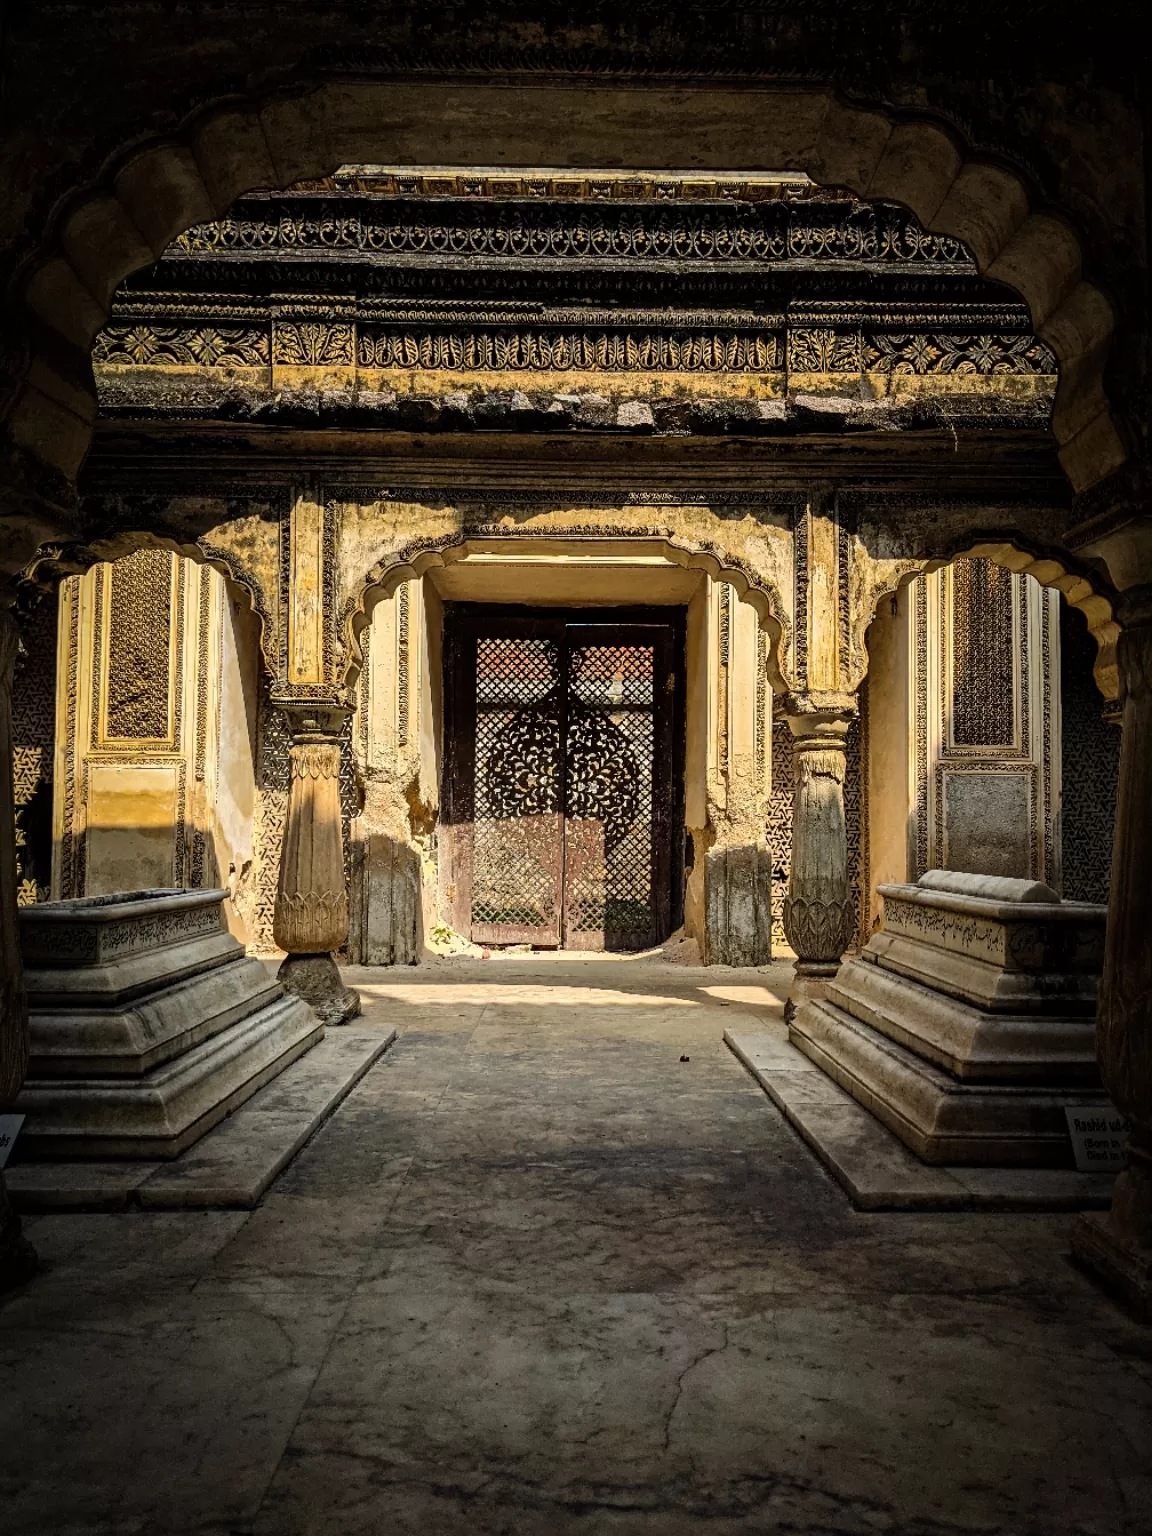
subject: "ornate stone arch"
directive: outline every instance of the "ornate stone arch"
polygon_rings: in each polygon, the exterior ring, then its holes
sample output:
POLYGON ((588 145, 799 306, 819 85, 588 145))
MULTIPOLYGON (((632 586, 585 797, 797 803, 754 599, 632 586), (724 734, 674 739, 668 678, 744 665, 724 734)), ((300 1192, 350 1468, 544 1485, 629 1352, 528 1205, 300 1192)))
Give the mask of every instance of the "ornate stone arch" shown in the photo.
POLYGON ((867 669, 866 632, 880 602, 921 575, 942 568, 958 558, 982 558, 1018 574, 1032 575, 1041 586, 1058 589, 1069 603, 1083 613, 1097 648, 1094 676, 1102 697, 1112 703, 1119 698, 1120 687, 1116 652, 1121 626, 1116 618, 1113 598, 1067 555, 1039 554, 1009 537, 993 535, 965 540, 944 557, 873 562, 868 576, 869 588, 855 606, 852 640, 854 687, 862 681, 867 669))
POLYGON ((434 538, 416 538, 374 563, 347 595, 340 618, 345 660, 341 684, 354 685, 364 658, 360 638, 377 603, 392 594, 403 583, 466 558, 478 544, 491 545, 494 537, 506 539, 509 546, 543 547, 577 541, 592 551, 604 548, 658 551, 672 566, 705 572, 711 580, 724 580, 736 590, 739 599, 753 607, 768 638, 768 679, 778 692, 787 689, 781 660, 793 627, 776 580, 733 552, 715 543, 687 539, 659 528, 609 528, 590 526, 551 530, 492 531, 464 530, 434 538))
MULTIPOLYGON (((1085 490, 1119 467, 1128 455, 1103 390, 1103 365, 1114 326, 1113 308, 1101 290, 1082 276, 1082 245, 1073 225, 1044 205, 1019 171, 975 156, 955 134, 933 122, 846 104, 827 86, 602 78, 581 82, 533 77, 530 90, 504 77, 408 77, 372 80, 332 78, 255 98, 220 100, 189 115, 176 134, 114 156, 100 178, 59 207, 45 240, 19 276, 17 293, 29 319, 29 366, 8 414, 11 438, 42 480, 60 490, 71 485, 89 444, 96 411, 89 352, 122 278, 156 260, 174 237, 193 224, 221 217, 238 196, 255 187, 282 187, 353 162, 493 164, 594 164, 596 145, 611 137, 625 161, 651 168, 676 165, 804 170, 820 183, 847 187, 861 197, 892 199, 909 208, 928 229, 953 235, 969 246, 981 272, 1016 289, 1029 305, 1036 334, 1056 353, 1061 371, 1053 421, 1065 470, 1075 490, 1085 490)), ((29 521, 26 537, 16 534, 5 564, 22 566, 45 533, 29 521)))
POLYGON ((52 543, 41 545, 35 557, 22 572, 23 579, 39 586, 52 585, 68 575, 82 574, 100 562, 115 562, 140 549, 161 549, 184 557, 196 564, 210 567, 224 578, 227 590, 239 594, 260 624, 260 650, 266 664, 272 666, 273 623, 262 586, 255 574, 235 552, 207 536, 199 542, 191 542, 145 529, 122 530, 90 544, 52 543))

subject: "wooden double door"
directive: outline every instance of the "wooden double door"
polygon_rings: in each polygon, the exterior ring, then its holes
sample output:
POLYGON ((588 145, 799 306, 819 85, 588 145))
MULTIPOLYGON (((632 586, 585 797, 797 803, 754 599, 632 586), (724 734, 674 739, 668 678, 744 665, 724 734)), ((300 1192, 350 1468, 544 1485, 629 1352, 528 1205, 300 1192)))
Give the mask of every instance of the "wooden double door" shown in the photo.
POLYGON ((461 604, 446 614, 446 712, 449 729, 444 820, 450 828, 454 924, 476 942, 581 949, 641 950, 664 940, 672 915, 675 734, 679 709, 682 631, 671 622, 606 622, 597 616, 473 615, 461 604))

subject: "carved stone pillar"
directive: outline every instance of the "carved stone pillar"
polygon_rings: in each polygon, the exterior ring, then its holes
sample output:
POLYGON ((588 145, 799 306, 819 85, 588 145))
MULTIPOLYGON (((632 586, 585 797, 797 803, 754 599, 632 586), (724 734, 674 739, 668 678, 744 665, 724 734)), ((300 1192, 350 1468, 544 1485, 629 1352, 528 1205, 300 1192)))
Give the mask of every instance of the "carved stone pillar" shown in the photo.
POLYGON ((1152 1321, 1152 940, 1152 588, 1129 594, 1120 614, 1124 626, 1118 649, 1123 721, 1104 971, 1097 1013, 1097 1048, 1102 1077, 1113 1103, 1129 1119, 1128 1168, 1118 1178, 1108 1216, 1081 1216, 1073 1229, 1073 1251, 1145 1320, 1152 1321))
POLYGON ((277 976, 283 986, 310 1004, 326 1026, 343 1024, 360 1012, 360 996, 342 983, 333 955, 347 940, 349 924, 340 801, 340 731, 348 712, 344 707, 286 707, 293 740, 290 758, 290 798, 283 840, 274 916, 274 938, 287 953, 277 976))
POLYGON ((784 932, 796 954, 796 977, 789 1000, 788 1017, 802 998, 823 995, 824 981, 835 974, 856 927, 856 911, 850 888, 844 798, 846 732, 856 708, 854 697, 840 693, 813 692, 787 695, 784 706, 787 721, 795 739, 792 861, 788 892, 783 913, 784 932))
MULTIPOLYGON (((10 614, 0 608, 0 1106, 11 1102, 22 1084, 28 1063, 28 1024, 17 923, 15 826, 11 718, 12 683, 18 647, 18 629, 10 614)), ((19 1218, 12 1209, 0 1174, 0 1290, 21 1282, 36 1269, 38 1261, 34 1250, 22 1235, 19 1218)))

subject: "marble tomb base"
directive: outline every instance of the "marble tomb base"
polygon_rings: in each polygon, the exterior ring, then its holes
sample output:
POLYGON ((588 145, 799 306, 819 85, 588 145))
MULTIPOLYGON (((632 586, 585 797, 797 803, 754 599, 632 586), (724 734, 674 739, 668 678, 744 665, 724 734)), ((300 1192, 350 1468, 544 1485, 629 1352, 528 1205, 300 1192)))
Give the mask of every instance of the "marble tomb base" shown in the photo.
POLYGON ((27 1079, 13 1107, 27 1116, 19 1139, 22 1157, 164 1159, 176 1157, 323 1037, 323 1027, 307 1004, 283 991, 259 960, 249 957, 224 925, 223 890, 149 890, 34 905, 20 910, 20 932, 29 1002, 30 1060, 27 1079))
POLYGON ((1097 980, 1102 963, 1106 908, 1064 901, 1041 883, 931 870, 915 885, 883 885, 884 925, 859 955, 843 964, 821 999, 802 1002, 790 1026, 790 1040, 923 1160, 935 1164, 1071 1168, 1075 1162, 1064 1111, 1067 1106, 1106 1106, 1095 1058, 1094 1019, 1097 980))

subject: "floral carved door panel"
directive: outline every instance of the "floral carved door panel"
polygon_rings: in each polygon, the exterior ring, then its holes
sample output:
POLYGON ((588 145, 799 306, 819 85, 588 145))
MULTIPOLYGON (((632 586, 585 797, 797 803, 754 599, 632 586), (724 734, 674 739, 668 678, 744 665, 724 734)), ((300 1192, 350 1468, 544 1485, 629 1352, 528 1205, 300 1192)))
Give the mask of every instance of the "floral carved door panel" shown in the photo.
POLYGON ((641 949, 659 942, 668 932, 672 819, 672 709, 675 684, 672 626, 586 623, 509 618, 467 620, 457 628, 449 652, 454 673, 452 771, 448 808, 453 827, 457 924, 480 943, 528 943, 577 949, 641 949))
POLYGON ((562 758, 561 647, 553 638, 526 636, 477 636, 475 642, 475 732, 473 777, 472 864, 470 931, 477 942, 558 944, 560 937, 562 859, 562 758))

